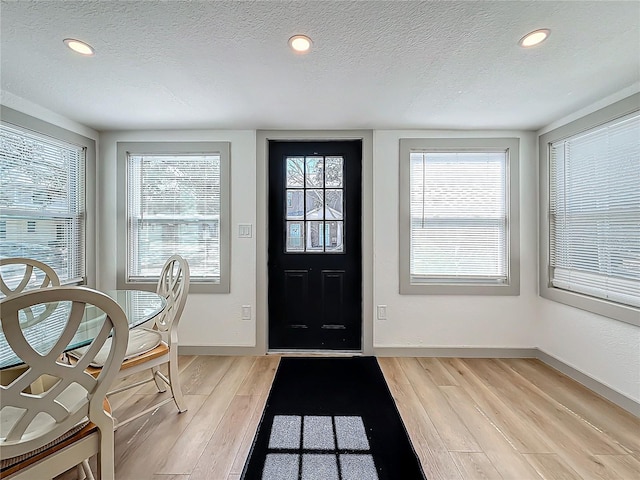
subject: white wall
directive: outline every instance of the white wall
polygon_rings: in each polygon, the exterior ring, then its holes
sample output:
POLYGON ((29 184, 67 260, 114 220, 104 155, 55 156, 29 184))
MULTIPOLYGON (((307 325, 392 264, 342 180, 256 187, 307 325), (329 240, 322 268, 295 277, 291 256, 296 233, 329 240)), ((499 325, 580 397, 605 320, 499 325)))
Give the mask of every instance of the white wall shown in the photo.
POLYGON ((635 401, 640 403, 640 327, 594 314, 548 300, 540 297, 537 319, 534 328, 538 348, 553 357, 607 386, 613 390, 635 401))
POLYGON ((180 324, 180 344, 193 347, 202 346, 255 346, 256 264, 256 250, 255 237, 238 239, 238 223, 249 223, 255 226, 256 220, 255 174, 256 164, 255 130, 237 131, 160 131, 110 132, 101 134, 101 145, 98 163, 98 199, 97 203, 98 217, 98 288, 107 289, 116 288, 116 141, 229 141, 231 145, 231 294, 190 294, 180 324), (249 321, 241 319, 241 305, 252 305, 253 319, 249 321))
POLYGON ((537 303, 537 206, 536 195, 537 167, 534 133, 502 131, 472 132, 454 131, 384 131, 374 131, 374 305, 387 305, 387 320, 374 320, 374 347, 417 347, 421 348, 444 347, 468 347, 529 348, 535 346, 532 329, 537 303), (519 296, 399 295, 399 138, 420 138, 437 137, 520 137, 520 206, 521 292, 519 296))

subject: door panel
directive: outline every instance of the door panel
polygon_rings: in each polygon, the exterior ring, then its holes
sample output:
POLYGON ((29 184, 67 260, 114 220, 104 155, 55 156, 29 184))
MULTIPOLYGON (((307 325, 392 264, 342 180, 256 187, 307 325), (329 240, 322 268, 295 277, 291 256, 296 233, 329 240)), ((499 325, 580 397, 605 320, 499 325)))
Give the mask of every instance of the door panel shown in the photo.
POLYGON ((302 318, 301 314, 308 303, 308 271, 284 271, 285 283, 284 301, 283 310, 284 316, 283 320, 286 325, 292 328, 308 328, 305 324, 300 322, 302 318))
POLYGON ((273 350, 360 350, 362 329, 361 226, 361 183, 362 147, 359 141, 269 141, 269 223, 268 272, 269 348, 273 350))
POLYGON ((345 271, 321 271, 322 279, 322 303, 323 307, 322 324, 322 328, 345 328, 345 324, 343 316, 343 312, 345 308, 344 299, 344 281, 345 271))

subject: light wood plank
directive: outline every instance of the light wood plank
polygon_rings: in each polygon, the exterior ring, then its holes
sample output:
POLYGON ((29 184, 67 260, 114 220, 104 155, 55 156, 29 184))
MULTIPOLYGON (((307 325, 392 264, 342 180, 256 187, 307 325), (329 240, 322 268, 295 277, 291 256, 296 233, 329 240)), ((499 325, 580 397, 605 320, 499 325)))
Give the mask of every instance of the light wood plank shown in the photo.
POLYGON ((233 463, 244 437, 236 433, 245 431, 254 412, 259 399, 259 396, 236 395, 230 405, 195 467, 189 480, 198 480, 221 479, 225 478, 230 474, 233 463))
POLYGON ((428 358, 425 357, 419 358, 417 360, 425 371, 433 383, 438 386, 457 386, 459 385, 455 378, 452 376, 437 358, 428 358))
POLYGON ((527 460, 540 474, 544 478, 550 480, 575 480, 583 478, 562 460, 558 454, 524 454, 524 456, 527 460))
POLYGON ((170 475, 156 474, 151 477, 152 480, 190 480, 189 475, 170 475))
POLYGON ((640 462, 633 456, 628 454, 626 455, 593 455, 594 460, 599 466, 599 474, 607 478, 640 479, 640 462))
POLYGON ((390 383, 389 387, 410 438, 421 462, 425 474, 430 480, 463 479, 449 454, 447 449, 412 387, 409 383, 390 383))
POLYGON ((544 418, 548 428, 558 428, 558 435, 565 435, 574 441, 580 444, 583 449, 591 454, 624 454, 629 453, 605 433, 597 429, 589 422, 574 413, 563 405, 510 369, 503 364, 491 359, 479 359, 474 362, 474 371, 491 385, 503 399, 509 401, 512 407, 524 415, 533 415, 532 419, 537 418, 544 418))
MULTIPOLYGON (((519 419, 517 424, 512 422, 503 432, 521 453, 557 453, 564 462, 585 478, 589 478, 597 466, 590 454, 596 447, 587 441, 593 439, 589 431, 586 444, 579 435, 584 434, 584 429, 574 430, 576 423, 568 416, 561 413, 562 407, 537 395, 535 403, 522 392, 515 393, 511 391, 513 379, 508 377, 495 376, 487 367, 489 361, 485 359, 465 359, 451 361, 462 369, 470 372, 474 381, 484 388, 489 389, 504 407, 502 416, 491 412, 491 419, 502 429, 508 424, 503 420, 507 417, 519 419), (552 447, 551 451, 523 449, 518 441, 526 436, 526 427, 530 428, 531 432, 536 432, 540 439, 552 447)), ((595 443, 599 446, 607 441, 604 435, 595 443)), ((491 406, 482 405, 483 410, 491 406)))
POLYGON ((517 450, 504 433, 488 417, 461 387, 439 387, 451 405, 463 420, 466 426, 476 439, 491 462, 503 478, 512 480, 533 479, 541 478, 536 471, 517 450))
POLYGON ((212 393, 204 403, 200 410, 202 414, 192 421, 170 451, 157 472, 164 474, 190 474, 198 461, 207 444, 213 435, 220 421, 226 412, 237 390, 244 380, 255 360, 253 357, 234 357, 231 365, 212 393))
POLYGON ((594 426, 614 438, 627 450, 640 453, 640 419, 620 407, 592 392, 587 388, 538 360, 512 359, 502 359, 497 362, 513 370, 530 383, 549 395, 566 408, 594 426))
POLYGON ((257 357, 245 380, 238 390, 237 395, 260 395, 266 390, 268 390, 273 381, 274 376, 280 361, 280 356, 271 356, 257 357))
POLYGON ((198 356, 189 366, 180 377, 183 394, 211 394, 221 380, 229 369, 233 361, 233 357, 205 356, 198 356))
POLYGON ((377 359, 378 363, 389 386, 402 383, 409 384, 409 380, 407 379, 405 374, 398 362, 398 359, 390 357, 382 357, 377 359))
POLYGON ((230 472, 233 474, 241 474, 248 457, 250 451, 253 444, 254 439, 263 416, 264 410, 268 397, 268 392, 265 392, 264 394, 258 397, 257 405, 244 433, 243 440, 237 452, 230 472))
POLYGON ((455 358, 440 359, 442 363, 454 377, 483 412, 497 427, 515 448, 521 453, 554 453, 554 449, 550 444, 546 436, 543 426, 530 422, 524 422, 521 414, 517 412, 495 392, 490 389, 474 371, 471 364, 455 358))
POLYGON ((142 480, 156 473, 158 468, 173 449, 175 444, 183 435, 188 425, 202 414, 200 410, 208 397, 204 395, 187 395, 185 399, 188 411, 178 414, 173 404, 165 405, 156 415, 143 417, 132 422, 116 432, 116 478, 142 480))
POLYGON ((417 395, 424 409, 429 415, 439 435, 449 451, 468 452, 482 452, 481 448, 442 394, 436 385, 432 382, 431 378, 415 358, 401 358, 398 362, 417 395))
POLYGON ((481 452, 451 452, 451 455, 463 478, 467 480, 502 480, 503 478, 493 465, 487 456, 481 452))
MULTIPOLYGON (((261 389, 255 389, 255 392, 258 396, 258 402, 244 434, 242 443, 235 457, 233 465, 230 473, 241 474, 249 454, 256 433, 264 412, 264 408, 266 404, 272 383, 274 379, 277 367, 265 370, 263 381, 259 383, 261 389)), ((277 362, 279 365, 279 357, 277 362)), ((242 387, 238 390, 241 391, 242 387)))

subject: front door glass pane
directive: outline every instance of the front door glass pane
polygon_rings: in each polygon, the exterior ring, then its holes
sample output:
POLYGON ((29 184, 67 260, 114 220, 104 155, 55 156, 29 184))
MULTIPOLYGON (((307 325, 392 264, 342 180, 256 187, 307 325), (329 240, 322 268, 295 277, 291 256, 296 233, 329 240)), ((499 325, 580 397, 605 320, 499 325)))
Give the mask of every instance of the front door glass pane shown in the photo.
POLYGON ((325 187, 334 187, 343 188, 343 161, 342 157, 326 157, 325 162, 325 187))
POLYGON ((287 220, 300 219, 304 219, 304 190, 300 189, 287 189, 287 197, 286 216, 287 220))
POLYGON ((287 188, 294 187, 304 187, 304 157, 288 157, 287 160, 287 172, 286 170, 287 180, 286 184, 287 188))
POLYGON ((330 222, 325 222, 325 251, 330 252, 334 252, 338 253, 343 252, 343 221, 332 221, 330 222))
POLYGON ((341 220, 343 216, 343 192, 340 188, 340 190, 330 189, 332 190, 326 190, 325 211, 325 219, 330 220, 341 220))
POLYGON ((286 217, 285 248, 286 253, 344 253, 344 162, 341 156, 322 156, 314 155, 305 157, 286 157, 286 202, 285 213, 286 217))
POLYGON ((318 187, 322 188, 324 185, 324 157, 306 157, 306 163, 305 168, 306 187, 318 187))
POLYGON ((306 251, 321 252, 324 250, 324 223, 316 221, 306 221, 307 230, 307 234, 306 251))
POLYGON ((286 248, 287 252, 305 252, 304 237, 304 222, 297 222, 287 221, 287 237, 286 248))
POLYGON ((305 219, 310 220, 323 220, 324 195, 324 191, 316 189, 308 189, 306 192, 306 200, 305 219))

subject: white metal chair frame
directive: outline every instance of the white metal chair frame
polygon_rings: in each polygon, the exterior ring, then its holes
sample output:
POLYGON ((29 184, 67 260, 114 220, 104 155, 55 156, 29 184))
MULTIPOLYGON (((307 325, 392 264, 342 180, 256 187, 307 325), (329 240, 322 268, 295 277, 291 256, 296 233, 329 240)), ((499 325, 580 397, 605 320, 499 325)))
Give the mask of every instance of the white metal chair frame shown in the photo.
POLYGON ((165 392, 167 385, 171 391, 171 396, 122 421, 115 413, 116 421, 116 428, 120 427, 155 410, 164 404, 174 401, 180 414, 187 410, 179 382, 178 365, 178 325, 186 302, 190 280, 190 274, 188 262, 179 255, 173 255, 164 263, 157 285, 156 292, 166 299, 166 307, 154 320, 153 330, 159 332, 163 338, 163 342, 153 350, 124 361, 116 378, 123 378, 150 369, 153 377, 133 383, 124 385, 109 392, 109 396, 154 381, 159 392, 165 392), (168 377, 163 374, 158 367, 168 363, 168 377))
POLYGON ((6 471, 13 471, 5 478, 18 479, 51 478, 81 463, 94 454, 98 454, 98 471, 101 480, 114 480, 114 420, 103 408, 108 389, 114 380, 126 351, 128 339, 128 322, 122 308, 106 294, 84 287, 50 287, 26 292, 3 299, 0 304, 2 330, 10 346, 27 366, 26 371, 6 386, 0 386, 0 412, 2 416, 2 434, 0 440, 0 457, 3 461, 17 457, 26 457, 42 448, 51 446, 51 451, 33 463, 23 459, 25 468, 12 466, 6 471), (52 349, 42 356, 25 339, 19 319, 18 311, 41 303, 72 301, 65 329, 52 349), (59 360, 79 328, 87 304, 96 306, 106 314, 104 324, 85 355, 72 365, 59 360), (58 439, 88 420, 96 427, 89 434, 59 449, 54 448, 58 439), (111 334, 112 339, 109 355, 99 375, 95 377, 86 372, 88 365, 104 345, 111 334), (44 374, 55 377, 56 381, 49 389, 38 395, 26 393, 25 389, 44 374))

